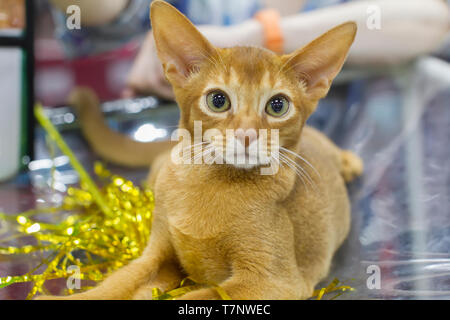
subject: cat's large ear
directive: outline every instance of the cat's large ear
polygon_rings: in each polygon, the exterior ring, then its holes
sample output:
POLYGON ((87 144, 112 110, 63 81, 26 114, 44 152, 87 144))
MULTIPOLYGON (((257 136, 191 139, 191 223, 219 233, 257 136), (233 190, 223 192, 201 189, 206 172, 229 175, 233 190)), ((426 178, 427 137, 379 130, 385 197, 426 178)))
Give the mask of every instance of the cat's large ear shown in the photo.
POLYGON ((208 59, 214 54, 216 54, 216 50, 184 15, 171 5, 163 1, 154 1, 151 5, 151 20, 153 32, 158 54, 161 61, 167 78, 174 85, 182 86, 182 84, 191 73, 195 71, 199 64, 208 59))
POLYGON ((299 80, 305 83, 308 96, 313 100, 317 100, 323 98, 327 94, 333 80, 342 68, 355 37, 357 29, 356 23, 352 22, 347 22, 336 27, 330 30, 304 47, 296 51, 289 55, 285 56, 287 69, 293 70, 297 73, 299 80))

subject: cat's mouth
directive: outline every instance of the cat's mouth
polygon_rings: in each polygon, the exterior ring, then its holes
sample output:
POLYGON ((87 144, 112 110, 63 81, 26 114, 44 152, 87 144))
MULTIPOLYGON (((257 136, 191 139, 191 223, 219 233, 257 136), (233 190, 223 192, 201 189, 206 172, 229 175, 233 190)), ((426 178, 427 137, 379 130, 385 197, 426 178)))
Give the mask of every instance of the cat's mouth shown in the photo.
POLYGON ((225 163, 241 169, 251 169, 260 165, 258 157, 253 155, 247 150, 242 153, 236 153, 232 155, 225 155, 224 159, 225 163))
POLYGON ((249 146, 244 146, 237 144, 230 143, 218 144, 213 141, 204 141, 196 146, 200 149, 196 153, 194 149, 193 163, 195 164, 204 163, 210 165, 227 165, 235 167, 235 168, 248 170, 264 166, 271 166, 276 159, 274 161, 274 156, 270 150, 272 149, 269 145, 267 149, 261 150, 258 146, 257 141, 249 146))
POLYGON ((231 165, 237 168, 242 169, 247 169, 247 170, 266 165, 270 164, 270 159, 267 159, 257 152, 253 152, 247 148, 245 151, 225 154, 224 161, 226 164, 231 165))

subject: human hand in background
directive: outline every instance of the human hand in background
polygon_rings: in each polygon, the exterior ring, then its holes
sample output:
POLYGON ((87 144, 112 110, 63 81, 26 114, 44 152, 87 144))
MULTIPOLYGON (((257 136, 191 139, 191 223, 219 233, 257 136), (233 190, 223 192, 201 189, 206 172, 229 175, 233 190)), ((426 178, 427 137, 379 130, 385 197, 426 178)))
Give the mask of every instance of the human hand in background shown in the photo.
POLYGON ((130 98, 142 94, 154 94, 162 98, 173 100, 174 98, 173 90, 168 82, 165 78, 162 66, 156 52, 156 48, 152 32, 148 32, 148 33, 136 58, 127 79, 127 87, 122 93, 123 98, 130 98))

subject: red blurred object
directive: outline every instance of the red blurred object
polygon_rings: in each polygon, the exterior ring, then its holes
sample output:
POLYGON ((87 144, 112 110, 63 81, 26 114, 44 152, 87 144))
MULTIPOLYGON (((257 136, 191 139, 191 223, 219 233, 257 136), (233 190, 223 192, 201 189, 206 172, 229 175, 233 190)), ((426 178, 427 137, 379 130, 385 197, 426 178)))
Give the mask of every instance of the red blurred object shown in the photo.
POLYGON ((70 60, 65 58, 62 49, 57 41, 48 39, 36 41, 36 100, 47 106, 55 106, 64 105, 71 90, 76 86, 86 86, 92 88, 99 96, 102 101, 112 100, 120 98, 122 90, 125 88, 126 78, 139 48, 139 44, 135 42, 128 44, 117 50, 92 56, 70 60))

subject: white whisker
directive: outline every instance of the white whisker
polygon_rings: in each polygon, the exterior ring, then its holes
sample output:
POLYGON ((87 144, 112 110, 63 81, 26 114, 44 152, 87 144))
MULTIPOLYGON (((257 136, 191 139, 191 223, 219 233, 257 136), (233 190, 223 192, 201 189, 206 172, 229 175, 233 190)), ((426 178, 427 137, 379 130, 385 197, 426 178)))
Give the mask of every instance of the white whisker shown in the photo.
POLYGON ((307 184, 306 186, 302 173, 290 163, 287 160, 284 156, 280 156, 282 157, 278 157, 280 158, 278 159, 282 161, 279 163, 283 163, 287 165, 290 169, 294 171, 296 175, 297 175, 304 186, 306 188, 307 188, 307 184))
POLYGON ((187 146, 183 148, 183 151, 187 151, 188 150, 196 147, 199 146, 206 144, 208 144, 208 142, 199 142, 201 143, 192 144, 187 146))
POLYGON ((320 174, 315 168, 312 164, 303 157, 296 153, 286 148, 279 146, 280 150, 283 151, 287 152, 292 155, 298 158, 304 162, 313 169, 313 170, 319 178, 321 178, 320 174))
POLYGON ((196 153, 191 159, 195 165, 196 160, 203 158, 207 155, 211 153, 214 149, 214 147, 210 145, 209 144, 206 148, 202 148, 202 150, 201 151, 196 153))
POLYGON ((279 155, 284 158, 287 162, 289 162, 299 170, 302 172, 302 176, 306 178, 307 181, 316 192, 317 190, 316 185, 306 170, 299 164, 293 160, 288 157, 288 156, 281 153, 279 155))

